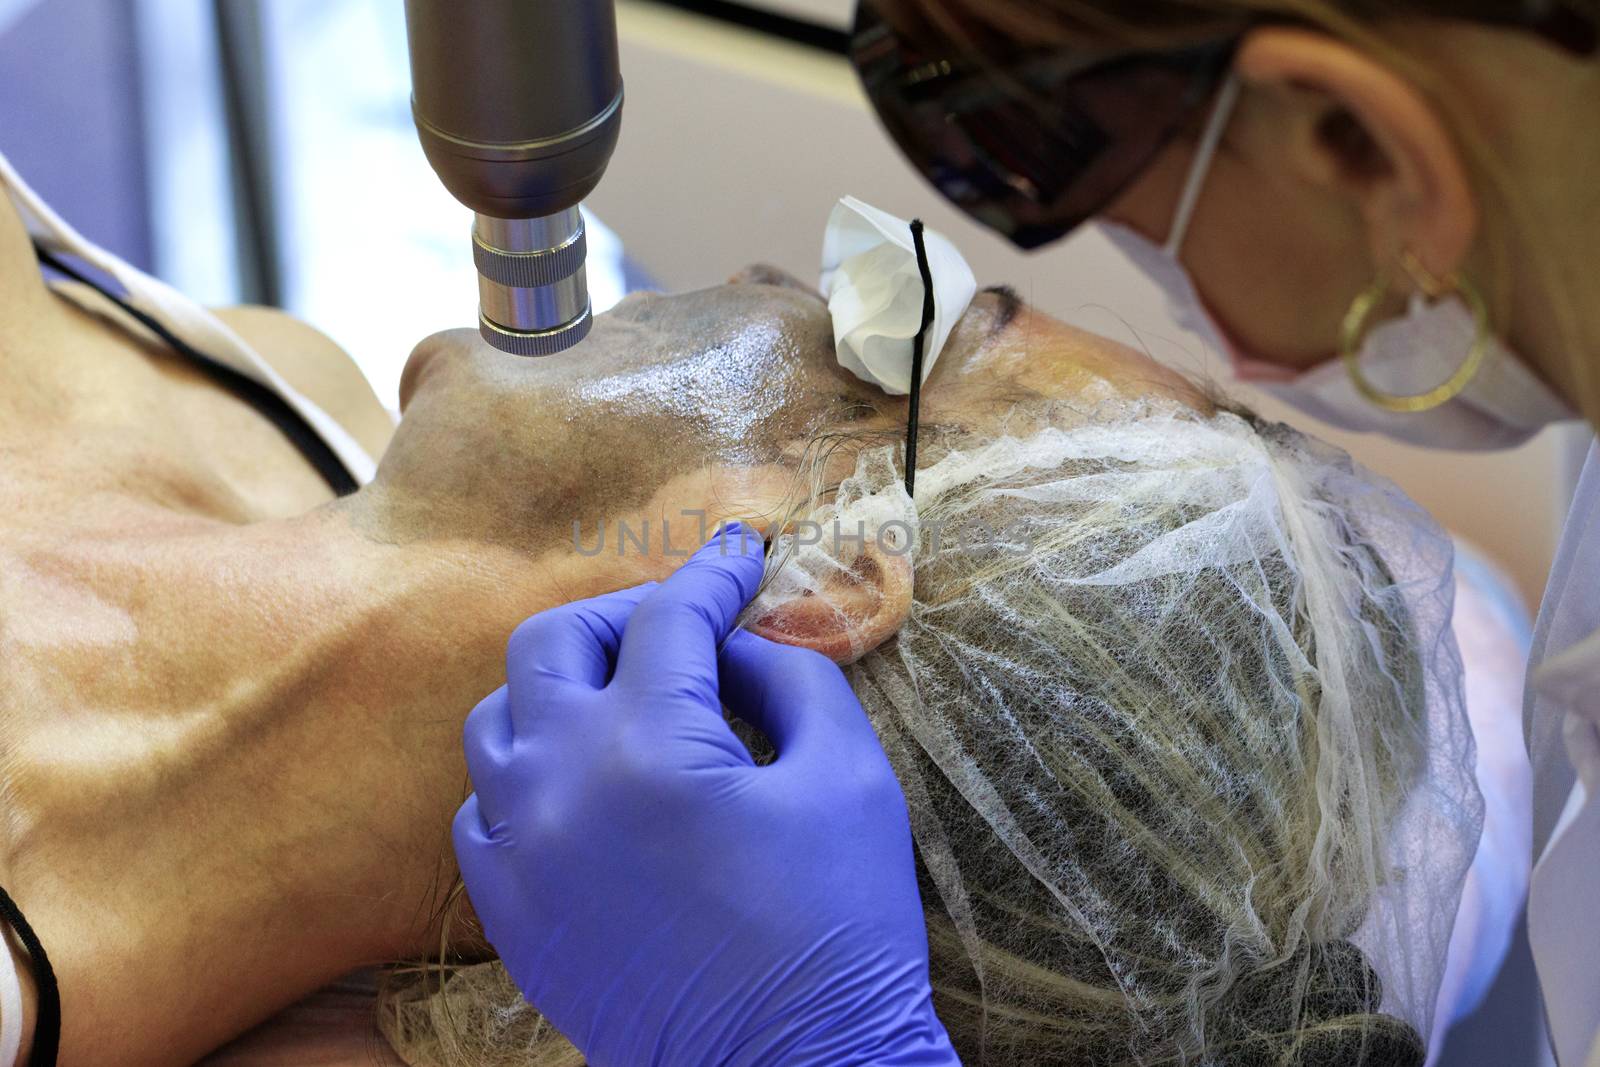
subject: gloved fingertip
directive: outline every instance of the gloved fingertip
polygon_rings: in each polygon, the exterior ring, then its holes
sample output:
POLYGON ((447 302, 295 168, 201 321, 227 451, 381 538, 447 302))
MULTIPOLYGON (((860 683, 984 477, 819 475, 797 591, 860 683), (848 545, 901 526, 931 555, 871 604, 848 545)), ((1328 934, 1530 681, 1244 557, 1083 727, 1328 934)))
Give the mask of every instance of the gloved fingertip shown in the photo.
POLYGON ((620 684, 653 686, 670 677, 696 686, 715 685, 717 649, 760 586, 765 565, 759 535, 743 523, 733 522, 724 526, 651 595, 643 600, 623 633, 614 680, 620 684))
POLYGON ((761 557, 765 550, 765 540, 760 531, 740 520, 732 520, 723 524, 710 539, 705 547, 706 551, 716 549, 721 555, 749 556, 761 557))
POLYGON ((759 531, 745 523, 736 520, 723 525, 689 563, 698 566, 712 565, 725 570, 737 580, 742 598, 741 607, 754 597, 765 568, 766 543, 759 531))

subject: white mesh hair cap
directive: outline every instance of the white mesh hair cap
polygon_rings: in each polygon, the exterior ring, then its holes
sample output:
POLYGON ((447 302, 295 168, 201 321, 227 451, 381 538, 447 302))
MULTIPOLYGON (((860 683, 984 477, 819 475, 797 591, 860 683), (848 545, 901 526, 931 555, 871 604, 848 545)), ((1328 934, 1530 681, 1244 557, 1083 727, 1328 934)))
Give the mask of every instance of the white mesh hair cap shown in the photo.
POLYGON ((939 1008, 969 1063, 1421 1064, 1462 879, 1475 849, 1482 816, 1450 622, 1453 595, 1449 540, 1397 490, 1291 431, 1224 414, 1206 420, 1171 414, 1041 433, 950 454, 917 476, 921 540, 912 613, 894 642, 851 669, 854 686, 886 743, 908 797, 925 879, 939 1008))
MULTIPOLYGON (((1083 1066, 1151 1064, 1420 1067, 1464 874, 1482 821, 1451 621, 1451 543, 1395 488, 1292 431, 1223 412, 1210 417, 1143 405, 1110 412, 1102 405, 1092 423, 988 440, 929 442, 912 509, 896 490, 899 449, 871 447, 817 514, 912 518, 913 594, 897 634, 846 669, 897 770, 910 807, 930 936, 936 1005, 966 1064, 1083 1066)), ((505 978, 470 968, 387 999, 382 1023, 396 1049, 413 1064, 568 1063, 557 1036, 506 1013, 521 1000, 505 978), (440 1011, 467 1024, 441 1042, 440 1011), (493 1030, 494 1043, 459 1040, 473 1030, 493 1030)), ((761 612, 773 611, 785 590, 813 599, 829 564, 775 551, 761 612)))

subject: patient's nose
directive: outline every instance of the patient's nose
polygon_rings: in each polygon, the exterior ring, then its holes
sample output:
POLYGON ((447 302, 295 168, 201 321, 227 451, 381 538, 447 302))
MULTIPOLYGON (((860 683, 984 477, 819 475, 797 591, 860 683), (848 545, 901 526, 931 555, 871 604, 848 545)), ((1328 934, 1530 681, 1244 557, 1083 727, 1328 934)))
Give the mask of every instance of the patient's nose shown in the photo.
POLYGON ((736 285, 745 284, 774 286, 796 290, 820 300, 822 296, 814 286, 779 268, 765 264, 752 264, 739 271, 729 279, 729 284, 736 285))

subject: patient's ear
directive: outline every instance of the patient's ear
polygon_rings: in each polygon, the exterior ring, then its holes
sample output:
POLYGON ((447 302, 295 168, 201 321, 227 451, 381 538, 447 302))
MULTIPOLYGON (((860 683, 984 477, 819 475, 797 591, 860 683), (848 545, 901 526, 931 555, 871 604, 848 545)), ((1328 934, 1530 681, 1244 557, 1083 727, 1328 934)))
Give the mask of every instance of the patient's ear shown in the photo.
POLYGON ((909 615, 913 593, 913 570, 910 552, 882 539, 868 538, 867 544, 825 557, 813 554, 799 576, 783 574, 756 602, 758 615, 744 628, 776 642, 811 649, 842 665, 853 663, 897 634, 909 615))

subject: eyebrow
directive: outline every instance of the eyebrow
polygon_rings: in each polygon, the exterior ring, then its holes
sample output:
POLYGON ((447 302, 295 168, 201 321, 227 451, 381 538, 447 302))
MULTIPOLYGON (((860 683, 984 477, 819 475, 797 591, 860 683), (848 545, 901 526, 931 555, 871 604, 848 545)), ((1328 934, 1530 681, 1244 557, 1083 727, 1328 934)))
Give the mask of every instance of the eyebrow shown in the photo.
POLYGON ((997 297, 999 305, 994 323, 991 329, 991 336, 1002 331, 1014 321, 1024 306, 1023 302, 1016 290, 1011 285, 997 285, 982 289, 981 293, 997 297))

